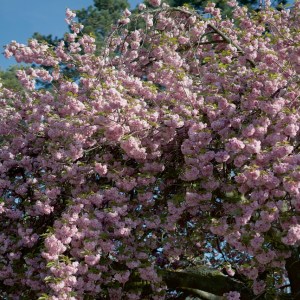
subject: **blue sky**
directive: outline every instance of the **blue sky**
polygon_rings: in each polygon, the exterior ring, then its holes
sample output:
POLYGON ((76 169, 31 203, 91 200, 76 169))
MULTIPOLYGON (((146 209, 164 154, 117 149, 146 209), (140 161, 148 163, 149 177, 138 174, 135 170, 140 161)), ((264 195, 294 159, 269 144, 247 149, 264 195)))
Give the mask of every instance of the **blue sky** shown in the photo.
MULTIPOLYGON (((68 31, 68 27, 64 20, 66 7, 68 7, 72 10, 80 9, 84 7, 86 8, 94 3, 93 0, 1 0, 0 11, 0 26, 1 30, 0 39, 0 67, 3 69, 15 64, 14 58, 6 59, 2 53, 4 50, 2 46, 10 43, 13 39, 19 43, 27 44, 27 39, 32 37, 33 33, 37 31, 44 35, 52 34, 53 37, 62 37, 64 33, 68 31)), ((138 4, 142 2, 142 0, 129 0, 132 9, 138 4)))
MULTIPOLYGON (((5 69, 10 65, 14 65, 15 61, 13 57, 8 60, 1 54, 3 50, 2 46, 10 43, 11 40, 15 40, 19 43, 27 44, 27 39, 32 37, 33 33, 37 31, 44 35, 52 34, 53 37, 62 37, 64 33, 68 31, 68 27, 64 20, 66 6, 73 10, 79 9, 84 7, 86 8, 94 3, 93 0, 1 0, 0 17, 0 26, 1 30, 0 39, 0 68, 5 69)), ((129 0, 132 9, 138 4, 142 2, 142 0, 129 0)), ((293 0, 289 0, 288 3, 293 3, 293 0)))

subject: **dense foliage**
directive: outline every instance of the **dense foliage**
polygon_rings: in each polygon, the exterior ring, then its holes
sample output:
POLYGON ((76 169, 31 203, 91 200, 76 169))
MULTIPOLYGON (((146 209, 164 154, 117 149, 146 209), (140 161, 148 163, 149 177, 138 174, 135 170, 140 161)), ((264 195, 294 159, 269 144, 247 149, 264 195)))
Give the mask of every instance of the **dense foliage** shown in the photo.
POLYGON ((22 68, 26 69, 23 66, 19 67, 16 64, 15 66, 11 66, 5 70, 0 68, 0 76, 3 87, 16 91, 22 91, 23 89, 23 88, 15 73, 17 73, 15 72, 21 68, 22 68))
POLYGON ((220 10, 210 3, 203 14, 187 8, 171 8, 157 0, 150 0, 151 8, 140 5, 141 12, 133 16, 127 8, 107 40, 100 56, 96 55, 95 39, 89 35, 77 36, 83 26, 71 20, 76 15, 68 9, 66 21, 73 31, 66 37, 67 49, 62 41, 55 47, 31 39, 27 46, 13 42, 5 48, 6 58, 13 56, 19 62, 53 67, 51 74, 43 68, 19 70, 15 73, 24 89, 16 92, 2 86, 0 97, 0 286, 2 299, 112 299, 179 299, 192 294, 204 299, 300 299, 299 271, 300 210, 299 97, 300 49, 300 1, 291 9, 275 10, 267 0, 258 13, 252 13, 232 0, 227 4, 234 8, 234 20, 222 18, 220 10), (64 77, 60 67, 61 63, 78 71, 80 80, 76 81, 64 77), (37 78, 52 85, 53 92, 34 88, 37 78), (145 29, 132 29, 141 19, 145 21, 145 29))

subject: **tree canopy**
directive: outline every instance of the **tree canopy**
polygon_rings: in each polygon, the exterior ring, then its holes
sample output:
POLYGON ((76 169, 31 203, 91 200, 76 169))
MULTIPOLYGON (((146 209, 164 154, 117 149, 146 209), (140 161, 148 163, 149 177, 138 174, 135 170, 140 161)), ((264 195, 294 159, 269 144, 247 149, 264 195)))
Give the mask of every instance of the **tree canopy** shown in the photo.
POLYGON ((234 19, 225 18, 212 2, 202 11, 181 7, 170 7, 159 0, 149 0, 150 8, 140 4, 138 15, 125 9, 98 55, 95 38, 80 34, 81 24, 73 21, 76 14, 67 8, 66 19, 72 31, 66 36, 67 48, 63 40, 56 45, 31 39, 26 46, 13 41, 5 49, 6 58, 14 56, 16 61, 50 67, 51 71, 42 67, 15 70, 23 90, 0 87, 0 287, 2 299, 78 300, 87 299, 184 299, 190 294, 206 300, 300 299, 299 271, 300 211, 300 112, 299 87, 300 0, 290 9, 275 10, 267 0, 258 12, 250 12, 233 0, 227 3, 233 10, 234 19), (78 81, 64 76, 62 65, 78 71, 78 81), (35 88, 37 79, 51 84, 52 91, 35 88), (139 22, 145 22, 143 27, 134 29, 139 22))

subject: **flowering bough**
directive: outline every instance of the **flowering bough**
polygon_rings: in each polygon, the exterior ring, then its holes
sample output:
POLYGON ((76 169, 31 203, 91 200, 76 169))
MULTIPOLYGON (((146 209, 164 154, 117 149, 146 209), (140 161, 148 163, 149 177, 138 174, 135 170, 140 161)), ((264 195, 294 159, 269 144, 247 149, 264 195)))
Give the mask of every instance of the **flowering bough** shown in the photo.
MULTIPOLYGON (((101 57, 95 57, 94 38, 80 35, 81 25, 73 21, 74 13, 67 9, 66 20, 74 30, 67 38, 70 46, 66 49, 63 41, 55 48, 32 39, 27 46, 13 42, 4 49, 6 57, 14 56, 18 62, 33 63, 54 67, 51 74, 42 69, 19 70, 17 75, 25 91, 21 93, 2 88, 0 102, 0 168, 1 172, 0 187, 0 290, 3 299, 162 299, 191 294, 206 299, 300 299, 300 287, 298 283, 300 226, 299 82, 300 64, 300 1, 296 2, 292 10, 273 10, 268 1, 262 10, 251 14, 232 0, 229 5, 233 7, 235 21, 221 18, 220 11, 210 3, 204 11, 212 16, 208 18, 186 8, 170 8, 166 5, 150 10, 140 4, 141 14, 133 16, 125 9, 123 19, 113 27, 101 57), (81 75, 79 82, 64 78, 60 71, 60 62, 77 69, 81 75), (35 81, 38 77, 53 84, 53 92, 35 89, 35 81), (135 25, 142 19, 145 23, 145 29, 134 30, 135 25)), ((152 0, 150 4, 157 7, 161 2, 152 0)))

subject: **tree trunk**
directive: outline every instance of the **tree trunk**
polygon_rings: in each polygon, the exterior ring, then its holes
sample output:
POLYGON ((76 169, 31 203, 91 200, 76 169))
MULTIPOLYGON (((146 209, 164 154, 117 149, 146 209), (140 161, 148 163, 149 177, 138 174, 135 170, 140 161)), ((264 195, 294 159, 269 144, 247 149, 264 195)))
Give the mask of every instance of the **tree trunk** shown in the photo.
POLYGON ((292 294, 293 294, 293 299, 296 300, 300 300, 300 265, 299 250, 300 249, 296 248, 291 251, 292 253, 290 258, 286 259, 286 269, 288 273, 288 277, 290 282, 292 294))

